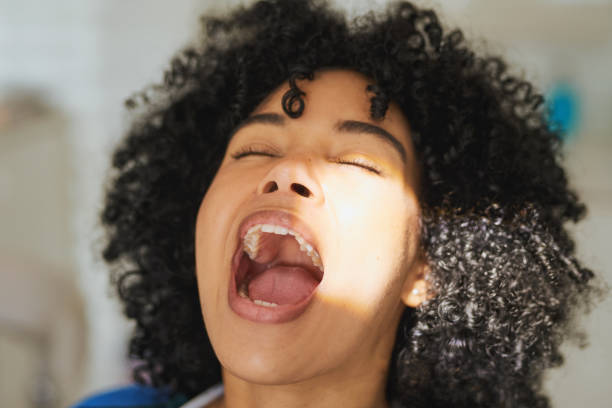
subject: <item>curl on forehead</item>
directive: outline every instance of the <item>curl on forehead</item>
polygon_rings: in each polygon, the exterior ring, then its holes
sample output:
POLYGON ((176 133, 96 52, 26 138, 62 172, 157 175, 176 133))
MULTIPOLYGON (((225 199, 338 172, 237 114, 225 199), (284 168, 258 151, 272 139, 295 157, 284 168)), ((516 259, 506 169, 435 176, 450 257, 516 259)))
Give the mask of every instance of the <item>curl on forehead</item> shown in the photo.
MULTIPOLYGON (((304 103, 303 96, 305 95, 298 85, 296 81, 305 79, 312 80, 315 74, 306 67, 297 67, 292 71, 288 82, 289 88, 283 96, 282 101, 283 109, 287 115, 293 118, 299 117, 302 113, 304 108, 304 103)), ((383 119, 388 108, 390 100, 381 87, 373 83, 367 85, 366 90, 373 94, 370 100, 370 110, 371 118, 377 120, 383 119)))

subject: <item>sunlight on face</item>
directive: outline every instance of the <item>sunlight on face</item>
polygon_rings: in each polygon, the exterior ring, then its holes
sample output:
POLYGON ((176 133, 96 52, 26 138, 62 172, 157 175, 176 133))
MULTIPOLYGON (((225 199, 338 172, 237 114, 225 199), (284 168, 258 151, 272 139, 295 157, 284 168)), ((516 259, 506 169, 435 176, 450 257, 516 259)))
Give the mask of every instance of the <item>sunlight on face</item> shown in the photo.
POLYGON ((324 375, 377 367, 386 370, 399 318, 405 306, 402 301, 423 266, 418 261, 419 207, 416 195, 417 171, 408 124, 396 105, 391 104, 383 121, 372 121, 369 112, 371 95, 366 92, 368 79, 352 71, 329 70, 316 73, 314 80, 297 83, 305 93, 305 110, 299 118, 291 119, 282 111, 281 98, 288 88, 286 84, 272 93, 237 130, 230 141, 225 157, 200 207, 196 228, 196 267, 202 310, 208 334, 224 370, 247 381, 269 384, 286 384, 324 375), (245 218, 259 210, 276 210, 293 215, 303 222, 315 237, 325 273, 304 310, 289 319, 271 323, 243 317, 231 305, 232 259, 240 243, 237 230, 245 218))

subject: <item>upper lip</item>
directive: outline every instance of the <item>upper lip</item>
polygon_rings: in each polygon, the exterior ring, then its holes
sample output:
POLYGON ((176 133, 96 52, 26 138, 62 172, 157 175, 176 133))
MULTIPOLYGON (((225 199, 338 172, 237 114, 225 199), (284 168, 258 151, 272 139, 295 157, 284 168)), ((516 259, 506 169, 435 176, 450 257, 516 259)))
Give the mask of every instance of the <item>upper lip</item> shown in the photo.
POLYGON ((301 235, 304 240, 312 246, 323 260, 323 255, 319 250, 319 243, 317 237, 311 229, 308 224, 295 215, 289 212, 280 210, 260 210, 249 215, 240 223, 238 230, 238 246, 241 247, 243 239, 250 228, 255 225, 262 224, 269 224, 281 226, 294 231, 301 235))

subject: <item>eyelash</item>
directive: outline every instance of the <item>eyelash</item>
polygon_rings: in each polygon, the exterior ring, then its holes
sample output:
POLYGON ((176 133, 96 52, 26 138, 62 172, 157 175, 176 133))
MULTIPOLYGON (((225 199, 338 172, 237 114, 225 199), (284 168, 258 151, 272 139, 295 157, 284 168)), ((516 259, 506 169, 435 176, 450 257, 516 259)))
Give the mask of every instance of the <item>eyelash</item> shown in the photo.
POLYGON ((231 155, 232 158, 236 160, 249 155, 257 155, 262 156, 275 157, 275 154, 271 152, 259 150, 255 150, 254 148, 249 146, 250 147, 243 148, 236 152, 231 155))
POLYGON ((344 164, 351 165, 363 168, 364 169, 375 174, 379 175, 381 174, 381 170, 380 170, 372 164, 364 162, 358 159, 346 160, 339 160, 339 159, 334 162, 341 164, 344 164))
MULTIPOLYGON (((379 175, 381 174, 381 170, 375 166, 369 163, 359 159, 343 160, 337 159, 334 163, 342 164, 351 165, 362 168, 365 170, 373 173, 379 175)), ((246 156, 252 155, 272 157, 276 157, 276 154, 266 151, 256 150, 251 147, 246 147, 236 152, 231 155, 232 158, 237 160, 246 156)))

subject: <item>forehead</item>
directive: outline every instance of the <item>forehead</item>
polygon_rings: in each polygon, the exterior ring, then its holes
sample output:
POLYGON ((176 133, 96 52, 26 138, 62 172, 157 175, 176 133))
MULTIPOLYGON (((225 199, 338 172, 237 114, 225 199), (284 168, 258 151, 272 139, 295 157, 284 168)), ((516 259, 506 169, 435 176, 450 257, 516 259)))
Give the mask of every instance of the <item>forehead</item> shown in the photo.
MULTIPOLYGON (((375 84, 372 80, 355 71, 340 69, 328 69, 315 72, 313 80, 297 80, 297 85, 305 94, 303 98, 305 104, 303 113, 297 119, 290 119, 282 109, 282 98, 290 88, 287 81, 271 93, 253 112, 251 116, 269 113, 281 114, 287 123, 295 122, 307 127, 314 132, 327 132, 336 129, 340 121, 356 121, 372 125, 384 130, 394 137, 401 145, 405 153, 405 160, 408 173, 415 175, 419 173, 415 158, 409 123, 397 104, 391 102, 384 117, 379 120, 372 119, 370 111, 373 93, 367 90, 368 85, 375 84)), ((379 139, 380 144, 385 142, 379 139)))

